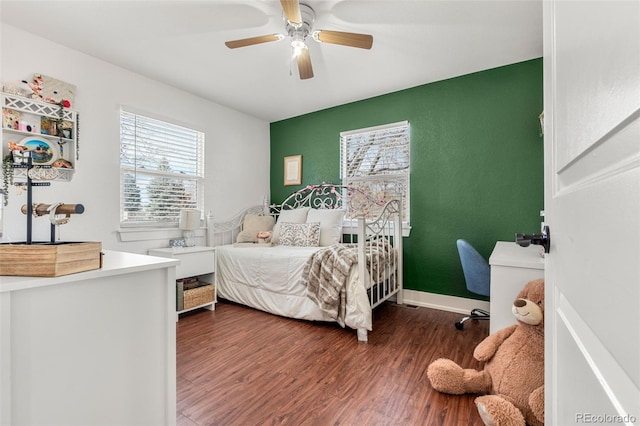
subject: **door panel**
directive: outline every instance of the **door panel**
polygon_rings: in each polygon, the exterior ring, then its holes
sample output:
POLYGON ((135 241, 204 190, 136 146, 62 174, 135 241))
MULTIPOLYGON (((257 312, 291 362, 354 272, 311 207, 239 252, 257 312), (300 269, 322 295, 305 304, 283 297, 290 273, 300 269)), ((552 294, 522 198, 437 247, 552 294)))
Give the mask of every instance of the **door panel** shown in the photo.
POLYGON ((556 1, 555 5, 556 57, 556 99, 571 99, 572 102, 557 102, 555 112, 558 124, 556 131, 559 138, 570 140, 571 144, 560 144, 556 146, 556 157, 559 167, 563 167, 589 148, 612 129, 638 109, 638 99, 633 96, 638 87, 638 64, 637 53, 640 36, 640 27, 638 23, 637 1, 594 1, 584 2, 556 1))
POLYGON ((601 179, 579 190, 557 196, 556 208, 577 212, 558 217, 553 229, 561 230, 551 234, 562 247, 553 256, 558 267, 580 264, 572 269, 559 271, 562 291, 561 295, 566 298, 575 309, 582 314, 581 318, 629 373, 636 383, 640 385, 640 339, 631 337, 640 335, 640 317, 637 313, 640 299, 640 276, 638 272, 639 257, 636 240, 640 234, 639 222, 631 217, 633 213, 640 214, 637 194, 639 178, 638 169, 605 179, 601 179), (619 197, 629 200, 633 204, 619 203, 619 197), (628 184, 636 181, 635 193, 632 185, 628 184), (635 244, 636 248, 632 250, 626 249, 635 244), (578 212, 589 212, 583 215, 578 212), (622 245, 625 249, 618 250, 622 245))
POLYGON ((588 414, 640 420, 640 1, 554 1, 544 3, 545 167, 545 219, 551 230, 551 249, 546 259, 546 338, 545 342, 546 420, 548 424, 584 424, 588 414))
POLYGON ((592 368, 581 354, 581 350, 571 333, 565 326, 565 322, 560 322, 558 329, 558 352, 561 356, 558 361, 565 366, 558 371, 558 380, 559 386, 557 390, 558 394, 564 394, 572 392, 573 384, 577 382, 582 387, 594 390, 586 394, 579 400, 566 400, 559 404, 558 419, 571 419, 571 422, 555 423, 556 424, 567 424, 578 423, 586 414, 615 413, 615 408, 603 388, 599 386, 596 376, 592 374, 592 368), (562 387, 569 383, 570 387, 562 387))
MULTIPOLYGON (((564 398, 560 406, 568 417, 559 417, 576 420, 579 413, 612 414, 626 412, 634 416, 637 422, 640 418, 632 408, 639 406, 637 385, 631 381, 628 372, 623 370, 620 363, 611 354, 606 346, 590 329, 564 297, 560 297, 557 304, 558 322, 557 352, 559 356, 558 363, 562 368, 558 368, 559 384, 566 386, 558 389, 558 395, 572 395, 577 389, 581 396, 575 401, 571 398, 564 398), (572 405, 572 411, 565 411, 568 405, 572 405)), ((566 421, 555 424, 571 424, 566 421)))

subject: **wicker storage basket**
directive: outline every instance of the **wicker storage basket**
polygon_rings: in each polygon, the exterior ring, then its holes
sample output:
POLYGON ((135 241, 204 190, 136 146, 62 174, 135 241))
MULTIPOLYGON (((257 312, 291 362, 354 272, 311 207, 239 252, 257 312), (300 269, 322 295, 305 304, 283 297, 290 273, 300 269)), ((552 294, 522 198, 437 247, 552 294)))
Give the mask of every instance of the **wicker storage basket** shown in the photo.
POLYGON ((213 301, 214 295, 214 284, 207 284, 202 286, 187 290, 184 291, 184 304, 183 309, 188 309, 213 301))

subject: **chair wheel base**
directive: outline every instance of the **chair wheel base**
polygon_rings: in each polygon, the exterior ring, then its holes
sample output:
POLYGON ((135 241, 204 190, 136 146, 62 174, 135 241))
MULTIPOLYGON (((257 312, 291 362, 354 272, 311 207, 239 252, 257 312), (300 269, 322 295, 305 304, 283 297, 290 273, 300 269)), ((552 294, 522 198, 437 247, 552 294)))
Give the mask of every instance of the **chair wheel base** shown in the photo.
POLYGON ((473 309, 470 314, 462 318, 454 324, 456 329, 463 330, 464 322, 471 320, 490 320, 490 315, 488 311, 481 309, 473 309))

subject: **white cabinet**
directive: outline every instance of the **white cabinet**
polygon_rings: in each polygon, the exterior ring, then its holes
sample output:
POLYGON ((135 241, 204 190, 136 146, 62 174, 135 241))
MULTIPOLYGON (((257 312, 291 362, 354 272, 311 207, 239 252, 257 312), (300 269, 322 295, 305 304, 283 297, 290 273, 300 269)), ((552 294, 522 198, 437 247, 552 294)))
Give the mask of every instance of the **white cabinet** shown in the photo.
MULTIPOLYGON (((38 101, 11 94, 1 93, 2 114, 2 154, 3 160, 10 152, 8 143, 14 143, 32 151, 33 165, 41 168, 42 177, 35 177, 41 180, 56 180, 67 181, 71 180, 75 171, 76 162, 79 158, 78 133, 78 112, 67 108, 62 108, 56 104, 38 101)), ((22 178, 26 178, 27 169, 23 167, 14 169, 14 178, 18 181, 22 178)), ((15 162, 19 164, 20 160, 16 158, 15 162)))
POLYGON ((517 295, 529 281, 544 277, 544 260, 541 246, 533 245, 526 247, 521 247, 514 242, 498 241, 489 259, 491 267, 490 312, 490 334, 517 322, 511 310, 517 295))
POLYGON ((215 247, 208 247, 199 246, 195 247, 181 247, 152 249, 147 252, 150 256, 168 257, 182 261, 176 268, 176 310, 178 314, 202 307, 214 311, 217 298, 215 283, 215 247))
POLYGON ((105 250, 102 269, 49 278, 14 276, 0 276, 0 425, 176 425, 176 329, 174 307, 175 260, 105 250))

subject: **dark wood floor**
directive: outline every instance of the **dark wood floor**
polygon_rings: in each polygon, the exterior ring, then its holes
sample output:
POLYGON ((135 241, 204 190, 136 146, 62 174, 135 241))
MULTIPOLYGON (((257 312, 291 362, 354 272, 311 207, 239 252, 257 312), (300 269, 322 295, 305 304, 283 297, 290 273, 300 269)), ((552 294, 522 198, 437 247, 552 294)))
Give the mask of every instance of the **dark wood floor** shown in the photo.
POLYGON ((440 394, 432 389, 426 375, 427 364, 440 357, 448 357, 468 368, 482 368, 472 357, 473 348, 488 334, 488 323, 481 321, 467 322, 464 332, 456 330, 453 324, 461 315, 435 310, 385 303, 374 311, 373 332, 369 333, 369 343, 358 343, 354 330, 343 329, 334 324, 301 321, 283 318, 227 302, 217 303, 215 311, 196 311, 182 316, 177 327, 177 421, 180 426, 209 425, 482 425, 471 395, 455 396, 440 394))

